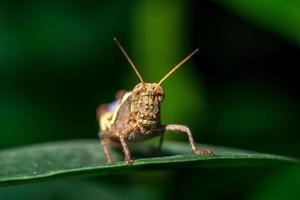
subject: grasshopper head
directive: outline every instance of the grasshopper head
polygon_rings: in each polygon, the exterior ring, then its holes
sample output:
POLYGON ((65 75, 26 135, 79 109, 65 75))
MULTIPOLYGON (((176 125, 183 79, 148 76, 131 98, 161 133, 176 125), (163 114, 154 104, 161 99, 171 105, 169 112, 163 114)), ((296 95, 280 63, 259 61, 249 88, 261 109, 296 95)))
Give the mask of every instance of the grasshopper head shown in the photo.
POLYGON ((161 86, 160 86, 156 83, 138 83, 132 91, 132 95, 131 96, 132 100, 131 107, 131 112, 135 115, 137 116, 137 121, 141 126, 146 127, 154 127, 160 124, 160 106, 164 98, 164 92, 161 86))

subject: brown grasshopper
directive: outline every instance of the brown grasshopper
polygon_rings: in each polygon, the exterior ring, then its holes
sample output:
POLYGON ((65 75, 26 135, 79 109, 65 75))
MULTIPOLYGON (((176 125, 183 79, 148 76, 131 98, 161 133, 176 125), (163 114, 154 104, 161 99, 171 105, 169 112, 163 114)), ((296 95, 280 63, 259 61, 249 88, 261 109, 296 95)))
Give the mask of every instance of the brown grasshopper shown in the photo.
POLYGON ((110 104, 103 104, 98 107, 97 112, 97 118, 100 126, 99 135, 100 140, 107 163, 112 163, 112 160, 109 151, 110 144, 119 144, 122 146, 125 157, 125 162, 129 165, 133 163, 128 146, 129 142, 143 141, 156 136, 160 136, 159 150, 161 149, 164 137, 164 133, 167 131, 180 132, 186 134, 188 137, 193 153, 198 155, 202 155, 206 154, 211 155, 215 153, 211 150, 203 150, 197 149, 190 129, 184 125, 174 124, 162 125, 161 123, 160 112, 161 104, 164 98, 164 91, 160 85, 166 79, 177 69, 194 55, 199 50, 196 49, 178 64, 157 83, 145 83, 134 64, 117 39, 114 39, 122 52, 128 61, 138 77, 140 81, 134 88, 132 91, 119 91, 116 96, 116 100, 110 104))

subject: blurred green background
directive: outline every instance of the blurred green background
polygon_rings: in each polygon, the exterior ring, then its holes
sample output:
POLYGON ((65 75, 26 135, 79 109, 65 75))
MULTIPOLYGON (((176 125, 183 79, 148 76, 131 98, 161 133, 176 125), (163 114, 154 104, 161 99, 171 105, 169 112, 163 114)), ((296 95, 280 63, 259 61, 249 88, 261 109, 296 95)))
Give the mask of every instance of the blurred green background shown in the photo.
MULTIPOLYGON (((166 95, 162 110, 162 123, 180 123, 189 125, 197 142, 241 148, 296 157, 300 158, 299 131, 299 100, 298 73, 300 49, 300 1, 260 0, 245 1, 241 0, 163 1, 154 0, 128 1, 61 1, 30 0, 26 1, 0 1, 0 149, 42 142, 83 138, 97 138, 98 125, 95 116, 95 109, 99 104, 112 101, 117 90, 124 89, 131 90, 139 81, 113 41, 114 36, 119 39, 137 66, 145 81, 150 82, 157 82, 176 64, 197 47, 200 51, 163 84, 166 95)), ((224 169, 209 169, 172 172, 143 172, 74 181, 61 181, 0 188, 0 199, 102 199, 169 199, 197 197, 207 199, 300 199, 300 191, 296 188, 300 183, 300 168, 226 168, 224 169)), ((187 141, 185 137, 169 135, 165 140, 180 140, 187 141)))

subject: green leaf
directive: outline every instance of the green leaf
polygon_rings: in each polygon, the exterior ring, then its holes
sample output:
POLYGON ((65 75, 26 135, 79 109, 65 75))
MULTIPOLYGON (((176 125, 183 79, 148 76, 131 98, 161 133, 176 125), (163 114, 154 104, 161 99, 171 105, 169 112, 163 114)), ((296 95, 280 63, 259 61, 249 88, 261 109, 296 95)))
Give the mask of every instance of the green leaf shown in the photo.
POLYGON ((187 143, 181 143, 167 142, 164 144, 163 151, 160 157, 152 157, 157 155, 157 145, 141 143, 131 147, 132 153, 135 157, 135 163, 131 166, 126 166, 122 160, 123 158, 122 154, 117 151, 111 151, 114 160, 114 164, 106 164, 100 144, 97 140, 76 140, 72 141, 64 141, 40 144, 0 151, 0 185, 8 185, 26 182, 31 182, 40 180, 61 179, 64 177, 77 177, 108 174, 112 174, 116 172, 125 172, 144 169, 152 170, 157 169, 175 169, 181 167, 185 168, 212 167, 223 167, 228 166, 232 167, 265 165, 270 166, 274 166, 299 163, 297 159, 281 156, 257 153, 254 152, 214 146, 200 145, 203 148, 209 148, 216 152, 216 156, 198 156, 191 153, 187 143))

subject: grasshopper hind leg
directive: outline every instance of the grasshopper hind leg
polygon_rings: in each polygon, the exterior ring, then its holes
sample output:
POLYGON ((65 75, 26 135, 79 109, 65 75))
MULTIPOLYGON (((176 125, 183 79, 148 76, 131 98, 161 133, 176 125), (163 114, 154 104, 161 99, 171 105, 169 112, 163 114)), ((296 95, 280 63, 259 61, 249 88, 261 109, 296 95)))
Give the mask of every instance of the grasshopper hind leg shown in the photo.
POLYGON ((112 159, 110 153, 109 154, 110 142, 110 137, 111 133, 106 131, 103 131, 99 133, 99 136, 100 142, 102 146, 104 155, 108 164, 112 163, 112 159))

